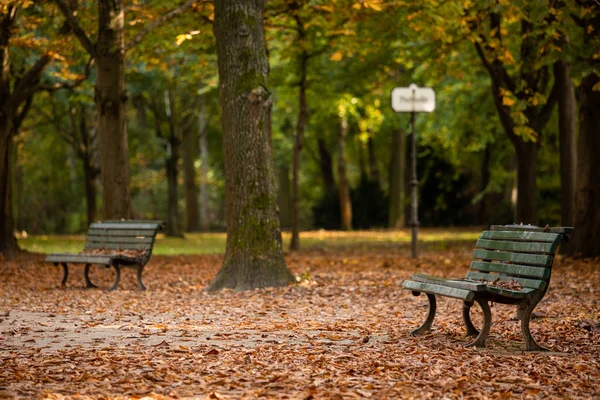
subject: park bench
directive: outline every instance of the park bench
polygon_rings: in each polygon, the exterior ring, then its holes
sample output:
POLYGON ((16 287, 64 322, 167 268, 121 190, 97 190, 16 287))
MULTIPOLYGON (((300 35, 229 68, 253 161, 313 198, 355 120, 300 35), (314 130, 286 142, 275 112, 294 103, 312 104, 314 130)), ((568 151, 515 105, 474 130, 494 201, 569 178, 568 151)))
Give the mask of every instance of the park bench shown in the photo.
POLYGON ((567 241, 573 228, 564 227, 556 228, 544 228, 528 225, 492 225, 489 231, 484 231, 477 241, 468 273, 464 279, 448 279, 420 274, 414 274, 411 279, 403 282, 403 288, 411 291, 416 297, 425 292, 429 302, 429 309, 425 322, 410 334, 417 335, 430 331, 436 312, 436 295, 464 300, 462 314, 468 336, 476 336, 476 339, 466 346, 484 347, 489 334, 492 320, 490 302, 517 306, 517 314, 528 351, 542 351, 547 350, 536 342, 530 332, 529 324, 534 309, 544 296, 549 286, 554 256, 561 241, 567 241), (481 331, 477 330, 471 320, 470 310, 474 303, 478 303, 483 313, 483 320, 481 331))
POLYGON ((137 268, 137 284, 142 291, 146 289, 142 281, 142 272, 151 255, 156 234, 162 227, 162 222, 158 221, 126 220, 110 220, 112 221, 95 222, 90 225, 87 234, 84 249, 80 254, 66 253, 57 253, 48 255, 44 261, 53 263, 55 266, 62 265, 64 273, 61 286, 66 284, 68 277, 68 263, 75 264, 85 264, 84 273, 86 288, 95 288, 89 277, 90 265, 102 265, 108 268, 112 266, 115 270, 115 280, 110 290, 117 289, 120 278, 120 267, 137 268))

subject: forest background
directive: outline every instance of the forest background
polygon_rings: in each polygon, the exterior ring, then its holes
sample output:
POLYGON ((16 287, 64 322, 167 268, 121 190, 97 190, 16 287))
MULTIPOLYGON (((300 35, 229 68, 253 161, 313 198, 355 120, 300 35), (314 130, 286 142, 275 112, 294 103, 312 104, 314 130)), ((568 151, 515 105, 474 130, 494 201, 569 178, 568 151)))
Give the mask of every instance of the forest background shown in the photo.
MULTIPOLYGON (((436 111, 417 117, 420 222, 424 226, 448 226, 523 223, 575 226, 574 252, 587 256, 597 256, 600 231, 598 160, 594 155, 600 151, 600 44, 600 7, 596 1, 509 2, 429 1, 417 3, 397 1, 317 1, 279 0, 266 3, 264 20, 270 69, 269 80, 265 85, 273 96, 271 143, 277 179, 280 225, 297 236, 299 230, 397 228, 408 225, 408 154, 409 114, 395 114, 390 105, 391 89, 413 83, 434 88, 437 94, 436 111)), ((15 231, 17 236, 83 232, 91 221, 122 216, 106 205, 107 188, 99 181, 102 146, 97 107, 100 57, 86 46, 82 36, 101 44, 101 7, 90 1, 1 1, 3 73, 0 82, 2 103, 0 155, 2 249, 15 231), (65 5, 78 20, 78 30, 65 21, 65 5)), ((207 1, 132 1, 123 2, 123 62, 126 112, 123 122, 131 178, 130 193, 133 218, 166 220, 166 235, 225 230, 225 180, 216 50, 213 33, 214 5, 207 1)), ((107 165, 125 165, 105 157, 107 165)))

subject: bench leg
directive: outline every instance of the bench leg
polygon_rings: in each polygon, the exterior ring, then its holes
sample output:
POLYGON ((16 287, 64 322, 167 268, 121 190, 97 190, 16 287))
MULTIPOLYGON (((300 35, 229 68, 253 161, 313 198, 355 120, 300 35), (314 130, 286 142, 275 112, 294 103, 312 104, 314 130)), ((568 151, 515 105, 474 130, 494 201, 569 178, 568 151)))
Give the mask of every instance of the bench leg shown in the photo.
MULTIPOLYGON (((68 277, 69 273, 68 270, 68 266, 66 262, 61 262, 63 263, 60 263, 63 269, 63 276, 60 287, 65 287, 68 277)), ((57 263, 54 264, 57 265, 57 263)))
POLYGON ((522 311, 521 318, 521 328, 526 344, 526 350, 529 351, 550 351, 550 350, 538 344, 533 337, 530 331, 529 324, 532 314, 534 309, 537 304, 530 304, 522 311))
POLYGON ((480 333, 479 332, 473 324, 470 317, 470 310, 474 303, 471 301, 465 301, 463 304, 463 309, 462 313, 467 332, 467 336, 476 336, 480 333))
POLYGON ((86 285, 86 288, 97 288, 97 286, 91 282, 91 281, 89 278, 89 272, 91 265, 92 264, 85 264, 84 273, 84 277, 86 285))
MULTIPOLYGON (((409 333, 414 336, 423 334, 431 330, 431 328, 436 312, 436 300, 435 295, 426 293, 429 303, 429 308, 428 313, 426 319, 422 325, 418 328, 409 333)), ((421 292, 413 292, 413 295, 419 296, 421 292)))
POLYGON ((464 347, 478 347, 485 348, 486 341, 489 335, 492 319, 491 310, 487 301, 488 300, 482 300, 476 299, 475 301, 479 304, 483 312, 483 325, 481 330, 475 340, 464 347))
POLYGON ((144 266, 143 265, 139 265, 137 269, 137 279, 139 288, 143 291, 147 289, 146 288, 143 283, 142 280, 142 274, 144 266))
POLYGON ((120 267, 118 264, 114 264, 113 266, 115 270, 115 280, 112 287, 108 290, 111 291, 115 290, 119 287, 118 286, 120 279, 120 267))

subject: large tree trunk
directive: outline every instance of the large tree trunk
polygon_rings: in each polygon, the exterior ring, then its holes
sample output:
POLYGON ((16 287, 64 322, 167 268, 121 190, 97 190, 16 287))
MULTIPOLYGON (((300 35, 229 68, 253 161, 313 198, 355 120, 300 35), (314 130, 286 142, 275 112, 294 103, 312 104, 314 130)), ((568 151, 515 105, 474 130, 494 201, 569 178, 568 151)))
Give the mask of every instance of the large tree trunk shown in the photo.
POLYGON ((596 257, 600 255, 600 153, 600 98, 600 91, 591 89, 600 83, 600 76, 593 73, 584 78, 579 88, 579 131, 577 169, 577 179, 575 201, 575 228, 571 245, 569 250, 573 255, 585 257, 596 257))
POLYGON ((226 183, 227 241, 223 265, 208 289, 212 291, 227 288, 239 290, 286 285, 295 280, 285 265, 278 214, 274 170, 270 140, 272 98, 267 86, 269 66, 266 51, 263 22, 264 1, 216 0, 215 6, 214 30, 217 46, 224 157, 226 183))
POLYGON ((346 171, 346 140, 348 129, 348 123, 346 118, 342 117, 340 120, 338 148, 338 168, 339 190, 339 195, 341 218, 341 230, 352 230, 352 208, 350 196, 350 189, 346 171))
POLYGON ((307 81, 307 70, 309 57, 306 51, 303 51, 300 57, 300 70, 299 99, 299 108, 296 127, 295 141, 293 157, 292 174, 292 193, 291 197, 292 205, 291 215, 292 231, 290 246, 290 250, 300 250, 300 240, 299 233, 300 229, 299 206, 300 197, 299 192, 299 180, 300 160, 301 152, 303 145, 305 128, 308 122, 308 109, 306 97, 307 81))
POLYGON ((388 226, 391 228, 401 228, 405 226, 405 186, 406 150, 406 136, 401 129, 394 129, 392 132, 392 141, 390 165, 389 183, 390 189, 390 198, 388 226))
POLYGON ((573 226, 574 220, 574 201, 576 181, 576 138, 577 132, 576 121, 576 100, 573 82, 569 76, 570 65, 560 59, 554 63, 554 75, 557 82, 559 92, 558 101, 560 169, 561 197, 561 224, 564 226, 573 226))
POLYGON ((127 98, 124 77, 124 36, 123 27, 124 21, 123 0, 99 0, 99 29, 96 50, 97 80, 95 90, 95 100, 98 113, 98 126, 100 142, 101 179, 103 188, 103 215, 105 219, 133 218, 133 214, 130 190, 130 174, 127 131, 126 130, 126 106, 127 98))
POLYGON ((10 260, 19 249, 16 239, 13 232, 14 228, 11 190, 12 182, 12 140, 11 127, 9 121, 0 113, 0 253, 2 253, 10 260))

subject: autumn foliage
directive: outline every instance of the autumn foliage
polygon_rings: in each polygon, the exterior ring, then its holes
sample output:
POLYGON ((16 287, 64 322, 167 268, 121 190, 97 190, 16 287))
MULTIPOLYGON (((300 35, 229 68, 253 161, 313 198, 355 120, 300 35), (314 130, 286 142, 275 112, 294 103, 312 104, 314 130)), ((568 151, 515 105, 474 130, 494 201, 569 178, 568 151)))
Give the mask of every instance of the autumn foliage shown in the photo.
MULTIPOLYGON (((445 276, 464 276, 468 268, 471 248, 463 245, 424 245, 423 256, 416 261, 409 258, 409 247, 385 244, 305 251, 286 255, 286 261, 299 283, 285 288, 240 292, 208 293, 205 289, 222 263, 222 256, 153 256, 144 273, 149 289, 146 293, 136 290, 134 272, 125 270, 120 291, 84 290, 82 271, 73 268, 67 289, 56 289, 61 277, 59 269, 43 263, 43 255, 26 254, 14 261, 0 264, 0 397, 42 398, 177 398, 193 396, 213 399, 256 398, 331 399, 416 397, 421 398, 592 398, 600 396, 600 316, 598 307, 600 282, 599 260, 556 259, 549 291, 537 309, 530 329, 538 341, 553 350, 549 353, 524 353, 524 345, 514 307, 494 305, 491 335, 486 350, 463 349, 467 341, 460 316, 462 302, 444 298, 438 299, 439 311, 431 334, 414 339, 408 332, 421 324, 427 310, 426 300, 400 288, 403 281, 416 272, 445 276)), ((113 270, 95 269, 93 280, 110 286, 113 270)))

